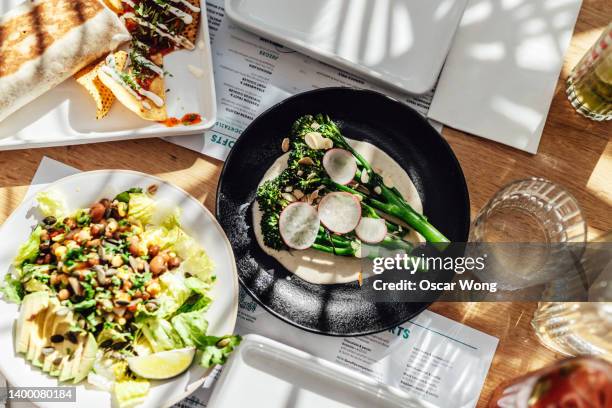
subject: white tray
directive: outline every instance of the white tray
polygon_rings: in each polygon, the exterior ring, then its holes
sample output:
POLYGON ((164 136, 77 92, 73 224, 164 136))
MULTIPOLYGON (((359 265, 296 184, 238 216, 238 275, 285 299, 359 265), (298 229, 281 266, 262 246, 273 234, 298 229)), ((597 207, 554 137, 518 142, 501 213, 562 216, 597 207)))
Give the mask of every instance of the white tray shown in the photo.
POLYGON ((235 23, 250 31, 328 63, 388 86, 413 94, 422 94, 433 89, 468 0, 265 0, 225 0, 225 12, 235 23))
POLYGON ((251 334, 244 337, 243 341, 223 370, 208 404, 208 408, 239 407, 258 406, 264 404, 268 408, 305 408, 314 407, 337 408, 437 408, 433 405, 417 399, 400 390, 388 386, 357 372, 311 355, 265 337, 251 334))
MULTIPOLYGON (((193 51, 177 51, 164 58, 164 68, 174 76, 166 76, 166 89, 171 89, 167 96, 168 116, 180 117, 187 113, 199 113, 204 120, 198 125, 169 127, 153 122, 144 121, 128 110, 116 101, 107 117, 101 120, 95 120, 95 104, 86 91, 71 78, 49 92, 25 106, 0 123, 0 150, 15 149, 98 142, 149 137, 171 136, 198 133, 213 126, 216 120, 216 100, 205 2, 202 0, 200 32, 193 51), (188 69, 189 64, 202 69, 205 74, 200 78, 195 77, 188 69)), ((21 3, 21 0, 5 0, 0 3, 0 15, 21 3)))

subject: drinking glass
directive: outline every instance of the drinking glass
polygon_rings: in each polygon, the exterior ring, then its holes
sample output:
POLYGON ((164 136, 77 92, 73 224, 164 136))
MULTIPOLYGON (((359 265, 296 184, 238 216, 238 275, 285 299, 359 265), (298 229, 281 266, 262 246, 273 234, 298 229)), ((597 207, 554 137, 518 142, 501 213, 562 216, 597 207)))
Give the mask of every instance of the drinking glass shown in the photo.
POLYGON ((587 355, 597 355, 612 362, 612 303, 608 302, 540 302, 531 323, 539 340, 550 349, 568 356, 587 355))
POLYGON ((566 245, 572 250, 580 250, 580 243, 584 244, 586 233, 586 224, 579 205, 574 197, 563 188, 545 179, 535 177, 513 182, 502 188, 480 211, 472 225, 470 236, 471 246, 487 254, 487 268, 475 273, 480 280, 497 282, 500 289, 511 290, 521 289, 548 282, 557 276, 567 258, 557 256, 566 245))

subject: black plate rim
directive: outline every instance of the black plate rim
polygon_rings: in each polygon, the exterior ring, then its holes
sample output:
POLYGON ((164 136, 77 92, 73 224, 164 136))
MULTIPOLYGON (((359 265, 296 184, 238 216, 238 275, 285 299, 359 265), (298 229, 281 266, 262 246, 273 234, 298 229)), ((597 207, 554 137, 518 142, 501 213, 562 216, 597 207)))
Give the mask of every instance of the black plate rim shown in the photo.
MULTIPOLYGON (((236 151, 235 147, 240 143, 246 143, 244 136, 261 118, 280 106, 293 100, 308 95, 333 91, 349 91, 364 94, 370 94, 374 96, 386 98, 391 102, 399 105, 415 114, 416 120, 421 121, 435 133, 451 158, 463 181, 463 191, 467 213, 464 228, 467 232, 463 241, 467 242, 471 220, 471 211, 469 193, 464 173, 457 157, 447 141, 429 122, 425 117, 413 108, 393 97, 373 90, 344 87, 324 87, 298 93, 280 101, 259 114, 245 129, 235 143, 225 160, 219 178, 216 191, 215 206, 215 216, 219 219, 220 195, 223 180, 229 163, 236 151)), ((243 281, 239 272, 238 277, 240 284, 250 297, 258 304, 275 317, 295 327, 310 333, 332 337, 360 337, 383 332, 409 321, 427 309, 434 302, 426 302, 416 310, 412 316, 402 321, 381 329, 377 329, 349 334, 318 330, 310 327, 306 327, 295 322, 278 313, 260 300, 243 281)))

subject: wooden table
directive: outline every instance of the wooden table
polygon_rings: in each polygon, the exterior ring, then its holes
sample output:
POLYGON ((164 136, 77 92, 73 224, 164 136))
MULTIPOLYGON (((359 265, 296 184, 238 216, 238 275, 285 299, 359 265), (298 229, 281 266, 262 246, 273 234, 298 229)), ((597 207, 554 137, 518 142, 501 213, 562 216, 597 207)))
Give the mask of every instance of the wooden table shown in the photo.
MULTIPOLYGON (((513 180, 531 176, 545 177, 568 188, 580 202, 588 221, 590 238, 612 229, 612 124, 589 121, 575 113, 565 98, 564 80, 573 66, 596 39, 601 31, 612 18, 612 6, 609 0, 585 0, 557 88, 538 152, 535 156, 448 128, 442 132, 461 162, 469 187, 473 216, 501 186, 513 180)), ((131 169, 157 175, 180 186, 205 203, 209 209, 214 210, 215 193, 222 163, 158 139, 4 152, 0 152, 0 220, 4 220, 21 201, 41 158, 47 156, 84 170, 115 168, 131 169)), ((501 382, 547 364, 561 357, 539 344, 530 326, 530 321, 536 305, 532 303, 435 303, 431 310, 500 338, 500 342, 482 393, 478 407, 484 407, 495 387, 501 382)))

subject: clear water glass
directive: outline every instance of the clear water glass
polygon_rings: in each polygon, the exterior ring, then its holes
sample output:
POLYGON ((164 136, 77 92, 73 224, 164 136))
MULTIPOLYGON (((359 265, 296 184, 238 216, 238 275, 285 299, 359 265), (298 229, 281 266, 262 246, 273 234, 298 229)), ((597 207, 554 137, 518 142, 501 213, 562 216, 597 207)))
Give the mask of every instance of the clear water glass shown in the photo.
POLYGON ((480 211, 472 225, 469 240, 473 243, 481 243, 488 256, 488 268, 482 272, 483 276, 478 276, 483 280, 497 281, 501 289, 513 290, 526 288, 549 281, 546 269, 558 274, 558 265, 551 269, 551 263, 554 253, 565 244, 584 243, 586 236, 586 223, 577 201, 568 191, 552 182, 541 178, 531 178, 513 182, 502 188, 480 211))

